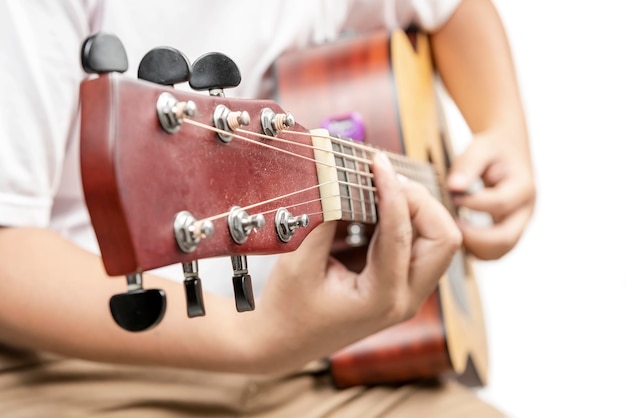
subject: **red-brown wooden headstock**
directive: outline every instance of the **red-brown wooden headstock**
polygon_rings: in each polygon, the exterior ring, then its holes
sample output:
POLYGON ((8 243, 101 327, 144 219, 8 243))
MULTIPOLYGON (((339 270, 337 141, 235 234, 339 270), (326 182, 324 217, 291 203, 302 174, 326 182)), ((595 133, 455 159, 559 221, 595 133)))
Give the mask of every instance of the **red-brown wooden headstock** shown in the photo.
MULTIPOLYGON (((282 253, 296 249, 308 233, 322 221, 316 168, 312 149, 249 134, 239 134, 252 141, 235 138, 226 143, 213 131, 184 122, 176 132, 170 133, 163 128, 157 110, 157 101, 167 91, 179 102, 194 102, 197 109, 195 115, 188 118, 214 127, 214 116, 220 104, 232 111, 247 111, 251 121, 244 129, 262 134, 261 113, 266 107, 279 114, 285 112, 272 101, 233 99, 183 91, 139 80, 129 79, 114 72, 83 82, 81 89, 81 165, 84 193, 107 273, 111 275, 127 275, 171 264, 218 256, 282 253), (175 236, 175 218, 182 211, 188 211, 196 220, 212 218, 213 232, 190 249, 182 250, 175 236), (249 215, 264 214, 265 226, 253 230, 244 242, 236 244, 229 229, 227 215, 235 205, 243 208, 278 198, 278 199, 246 210, 249 215), (293 216, 308 214, 309 226, 297 228, 289 241, 285 242, 279 238, 275 224, 276 210, 286 207, 293 216), (262 145, 264 144, 306 157, 301 158, 262 145)), ((296 143, 311 144, 307 136, 282 133, 278 136, 296 143)), ((198 238, 199 229, 187 228, 187 232, 198 238)), ((304 128, 297 124, 289 129, 304 132, 304 128)))

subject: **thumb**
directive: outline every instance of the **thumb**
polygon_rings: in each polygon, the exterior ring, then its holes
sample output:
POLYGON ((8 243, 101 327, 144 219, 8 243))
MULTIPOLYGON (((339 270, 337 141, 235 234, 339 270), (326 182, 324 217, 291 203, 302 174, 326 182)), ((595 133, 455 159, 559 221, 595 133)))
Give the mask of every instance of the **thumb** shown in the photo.
POLYGON ((448 189, 453 192, 463 193, 467 191, 478 180, 479 180, 491 162, 493 152, 484 145, 489 144, 476 137, 465 150, 453 160, 447 180, 448 189))

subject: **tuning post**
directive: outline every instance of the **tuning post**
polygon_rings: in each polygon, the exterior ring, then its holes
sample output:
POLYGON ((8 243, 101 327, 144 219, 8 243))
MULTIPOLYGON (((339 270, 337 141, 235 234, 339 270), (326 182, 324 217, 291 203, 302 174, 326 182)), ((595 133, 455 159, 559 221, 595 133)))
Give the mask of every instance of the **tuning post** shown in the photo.
POLYGON ((264 108, 261 113, 261 123, 264 133, 269 136, 277 136, 278 133, 290 128, 295 125, 295 120, 293 116, 289 113, 276 113, 272 110, 268 108, 264 108))
POLYGON ((298 216, 293 216, 286 208, 279 208, 276 213, 275 218, 275 225, 278 237, 283 242, 289 242, 297 229, 303 227, 307 227, 309 224, 309 217, 305 214, 298 216))
POLYGON ((234 206, 230 210, 227 221, 231 237, 238 244, 243 244, 247 239, 253 229, 260 228, 265 225, 265 219, 262 214, 250 215, 244 210, 238 206, 234 206))
POLYGON ((191 253, 196 249, 200 241, 211 236, 214 231, 214 226, 212 222, 208 220, 199 221, 187 211, 182 211, 177 213, 174 219, 173 226, 175 237, 178 245, 181 250, 186 253, 191 253))
POLYGON ((135 291, 143 288, 142 279, 142 274, 140 273, 133 273, 135 274, 128 275, 126 276, 127 282, 127 288, 129 292, 135 291))
POLYGON ((175 133, 179 130, 184 118, 187 117, 194 116, 197 111, 197 107, 194 101, 180 102, 169 92, 163 92, 159 97, 156 105, 158 117, 161 125, 164 130, 170 133, 175 133))
POLYGON ((233 286, 236 309, 239 312, 251 311, 255 309, 255 304, 251 279, 251 277, 248 272, 246 256, 231 256, 231 262, 233 270, 233 286))
POLYGON ((228 143, 232 140, 232 136, 226 132, 232 133, 242 126, 247 126, 250 122, 250 117, 247 111, 232 111, 225 106, 220 104, 216 108, 213 116, 214 126, 223 132, 218 132, 219 138, 224 142, 228 143))

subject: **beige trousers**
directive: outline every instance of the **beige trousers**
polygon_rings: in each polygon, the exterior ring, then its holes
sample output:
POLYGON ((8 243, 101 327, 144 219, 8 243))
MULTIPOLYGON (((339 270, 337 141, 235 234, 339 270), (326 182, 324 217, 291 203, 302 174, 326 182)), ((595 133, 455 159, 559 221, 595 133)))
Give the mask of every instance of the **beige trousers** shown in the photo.
POLYGON ((482 418, 503 417, 502 413, 479 400, 472 391, 454 382, 431 385, 405 385, 397 387, 356 387, 345 390, 334 390, 327 374, 319 370, 309 370, 282 377, 264 377, 159 368, 149 368, 103 364, 74 359, 38 358, 13 354, 11 365, 5 360, 11 356, 0 351, 0 417, 35 417, 39 418, 92 417, 130 417, 134 418, 189 417, 227 417, 274 418, 353 417, 358 418, 381 417, 478 417, 482 418))

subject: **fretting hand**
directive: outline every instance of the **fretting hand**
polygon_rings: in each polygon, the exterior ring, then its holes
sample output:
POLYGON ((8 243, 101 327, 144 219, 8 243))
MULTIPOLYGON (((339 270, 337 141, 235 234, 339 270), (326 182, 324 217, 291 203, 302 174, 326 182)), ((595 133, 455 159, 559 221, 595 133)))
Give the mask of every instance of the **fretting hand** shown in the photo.
POLYGON ((373 167, 378 194, 379 223, 370 244, 366 265, 361 273, 352 272, 330 256, 335 229, 333 223, 323 224, 310 234, 297 251, 281 256, 265 289, 258 313, 265 319, 264 324, 276 324, 275 328, 258 330, 266 337, 266 348, 280 346, 289 351, 272 362, 282 362, 287 358, 299 357, 304 360, 326 355, 341 347, 414 315, 424 300, 433 290, 461 242, 460 233, 447 211, 424 187, 396 175, 387 159, 379 154, 373 167), (284 341, 277 344, 286 335, 290 336, 287 348, 284 341))

